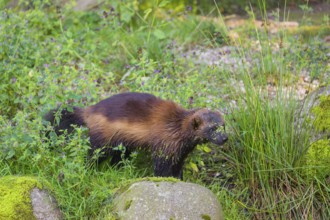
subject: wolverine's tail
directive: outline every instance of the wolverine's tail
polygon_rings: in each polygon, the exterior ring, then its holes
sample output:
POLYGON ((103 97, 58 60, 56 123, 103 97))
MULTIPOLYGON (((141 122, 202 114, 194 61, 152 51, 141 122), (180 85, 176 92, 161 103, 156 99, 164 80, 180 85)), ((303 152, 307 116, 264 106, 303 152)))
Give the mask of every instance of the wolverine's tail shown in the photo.
POLYGON ((48 112, 44 117, 45 120, 50 122, 54 127, 55 131, 58 135, 62 134, 65 129, 69 133, 73 132, 73 127, 70 125, 76 125, 80 126, 84 125, 83 114, 83 109, 77 107, 73 107, 73 111, 69 111, 66 109, 58 110, 60 109, 55 109, 48 112))

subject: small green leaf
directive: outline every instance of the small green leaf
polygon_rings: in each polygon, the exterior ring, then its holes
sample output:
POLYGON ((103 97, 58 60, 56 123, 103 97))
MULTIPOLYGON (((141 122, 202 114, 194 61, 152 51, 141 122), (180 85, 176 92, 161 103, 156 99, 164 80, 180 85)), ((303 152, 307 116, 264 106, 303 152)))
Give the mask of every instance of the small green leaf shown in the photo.
POLYGON ((144 12, 145 15, 144 16, 145 21, 149 15, 152 11, 152 10, 150 7, 148 10, 147 8, 144 12))
POLYGON ((199 172, 199 170, 196 164, 192 162, 189 163, 189 164, 193 171, 195 172, 199 172))
POLYGON ((120 17, 123 22, 128 23, 131 21, 135 13, 135 11, 128 7, 123 7, 122 6, 121 11, 120 17))
POLYGON ((15 151, 11 149, 11 151, 10 149, 5 158, 6 159, 10 159, 15 155, 15 151))
POLYGON ((209 147, 205 146, 204 145, 203 150, 204 152, 209 153, 211 152, 211 149, 209 147))
POLYGON ((170 1, 166 0, 163 0, 163 2, 162 0, 158 6, 161 8, 161 7, 165 7, 170 1))
POLYGON ((156 29, 153 34, 154 34, 155 37, 160 40, 165 38, 166 37, 163 31, 158 29, 156 29))
POLYGON ((68 32, 67 30, 66 35, 68 38, 72 38, 72 34, 69 30, 68 32))

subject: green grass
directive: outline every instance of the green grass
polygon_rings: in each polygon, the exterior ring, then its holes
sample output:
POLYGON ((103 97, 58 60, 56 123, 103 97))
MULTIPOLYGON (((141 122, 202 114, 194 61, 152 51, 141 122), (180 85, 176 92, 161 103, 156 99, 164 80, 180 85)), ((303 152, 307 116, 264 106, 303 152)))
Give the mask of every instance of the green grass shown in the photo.
MULTIPOLYGON (((297 103, 292 89, 303 71, 308 69, 312 78, 321 81, 324 85, 329 84, 329 68, 326 64, 329 51, 317 35, 309 38, 292 35, 284 31, 270 36, 265 30, 256 29, 251 23, 236 30, 240 37, 237 41, 229 40, 226 28, 221 21, 217 22, 202 18, 191 13, 164 17, 163 8, 157 5, 148 15, 145 11, 124 12, 118 17, 115 13, 120 5, 111 13, 109 4, 105 4, 95 11, 81 12, 72 11, 69 7, 58 10, 51 6, 23 11, 8 9, 0 12, 0 70, 1 74, 0 91, 0 176, 13 175, 33 175, 47 181, 67 219, 97 218, 103 206, 109 205, 116 189, 131 180, 152 175, 151 163, 145 163, 149 160, 138 154, 127 160, 119 167, 110 167, 107 163, 99 167, 86 165, 86 157, 89 144, 86 129, 80 128, 69 138, 55 136, 50 126, 42 120, 42 116, 49 110, 59 105, 68 106, 74 105, 81 106, 91 105, 108 96, 123 91, 134 91, 149 92, 166 99, 171 99, 188 108, 206 107, 226 111, 226 128, 230 135, 230 142, 220 149, 210 145, 198 146, 197 150, 187 159, 184 180, 205 185, 216 194, 223 207, 226 219, 248 219, 252 218, 267 219, 327 219, 330 215, 330 191, 326 177, 308 174, 309 166, 305 159, 309 146, 309 126, 300 133, 295 126, 297 103), (213 48, 224 45, 238 46, 237 50, 231 50, 232 56, 238 59, 250 58, 254 63, 250 67, 245 61, 234 70, 230 65, 223 68, 204 64, 197 64, 184 58, 184 52, 199 44, 206 48, 213 48), (273 97, 268 91, 269 81, 277 91, 273 97), (277 51, 273 45, 281 45, 277 51), (50 131, 50 138, 45 137, 50 131)), ((262 5, 262 15, 266 8, 262 5)), ((255 13, 250 12, 251 20, 255 13)))

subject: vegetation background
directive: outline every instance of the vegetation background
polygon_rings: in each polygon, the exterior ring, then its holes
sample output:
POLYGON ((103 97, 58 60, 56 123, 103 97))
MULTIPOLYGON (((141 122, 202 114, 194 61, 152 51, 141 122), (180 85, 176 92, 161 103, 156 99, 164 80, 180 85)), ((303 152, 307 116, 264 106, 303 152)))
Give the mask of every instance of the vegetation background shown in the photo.
POLYGON ((114 190, 133 179, 152 176, 151 164, 146 164, 144 156, 136 153, 119 167, 111 167, 106 163, 99 167, 86 167, 86 156, 89 145, 86 129, 77 127, 75 133, 68 137, 55 135, 51 126, 42 119, 43 114, 57 106, 66 107, 91 105, 113 94, 125 91, 149 92, 166 99, 171 99, 188 108, 206 107, 224 111, 230 140, 223 148, 206 145, 199 146, 186 162, 184 181, 194 182, 208 187, 218 196, 227 219, 330 219, 330 148, 329 137, 313 140, 312 135, 316 130, 330 132, 329 97, 323 97, 321 105, 313 110, 315 117, 307 117, 301 127, 296 126, 297 112, 302 98, 319 86, 329 85, 329 19, 329 1, 242 1, 182 0, 178 1, 156 0, 97 1, 81 9, 82 1, 24 1, 1 0, 0 9, 0 176, 13 175, 37 176, 48 183, 67 219, 97 218, 103 206, 110 204, 114 190), (299 26, 294 24, 292 20, 299 21, 299 26), (228 15, 237 12, 240 16, 228 15))

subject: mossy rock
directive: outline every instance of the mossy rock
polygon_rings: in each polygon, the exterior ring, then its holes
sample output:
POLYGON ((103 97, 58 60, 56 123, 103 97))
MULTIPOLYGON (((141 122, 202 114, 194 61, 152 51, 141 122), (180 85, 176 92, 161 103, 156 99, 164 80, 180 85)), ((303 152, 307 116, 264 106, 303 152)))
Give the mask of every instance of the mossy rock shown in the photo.
POLYGON ((316 36, 325 36, 330 34, 330 27, 328 26, 301 26, 301 27, 290 30, 289 33, 295 35, 300 35, 304 38, 308 38, 316 36))
POLYGON ((140 181, 125 187, 125 191, 119 189, 120 193, 115 196, 111 209, 107 209, 108 214, 103 213, 101 219, 123 219, 127 220, 132 219, 142 219, 146 220, 151 219, 186 219, 193 220, 202 219, 219 220, 224 219, 223 216, 221 207, 217 198, 210 190, 202 186, 196 184, 177 181, 140 181))
POLYGON ((295 125, 296 129, 298 129, 300 133, 307 131, 311 135, 310 139, 311 143, 324 138, 329 137, 330 133, 330 121, 329 116, 330 94, 330 86, 323 86, 308 95, 298 107, 296 113, 296 121, 295 125))
POLYGON ((36 178, 32 177, 27 177, 8 176, 0 178, 0 219, 13 220, 21 220, 28 219, 26 220, 39 219, 62 219, 62 216, 58 209, 57 210, 56 204, 50 195, 44 190, 42 185, 36 178))
POLYGON ((310 146, 307 152, 306 157, 306 163, 308 167, 306 174, 309 177, 315 177, 315 176, 319 179, 324 179, 328 177, 330 177, 330 140, 323 139, 318 141, 317 141, 310 146))
POLYGON ((315 91, 308 96, 305 100, 300 111, 299 118, 299 126, 296 126, 300 131, 305 133, 306 135, 310 135, 309 139, 309 147, 306 152, 304 159, 305 164, 307 168, 304 173, 308 178, 318 177, 316 178, 321 179, 330 177, 330 86, 325 86, 315 91))
POLYGON ((313 122, 313 127, 314 125, 315 130, 321 134, 321 138, 313 143, 309 148, 306 155, 306 160, 307 164, 310 168, 308 170, 308 176, 315 176, 321 179, 325 178, 330 177, 330 95, 322 95, 319 100, 319 104, 312 109, 315 118, 313 122))
POLYGON ((321 96, 319 100, 319 104, 315 107, 314 107, 312 111, 315 116, 314 125, 315 129, 320 132, 324 132, 328 134, 329 136, 330 132, 330 94, 325 94, 321 96))

